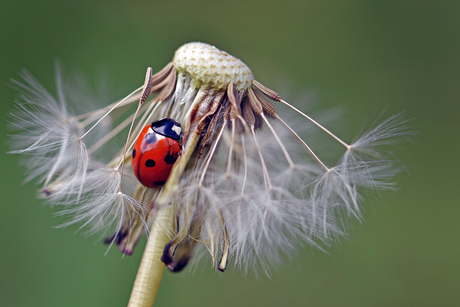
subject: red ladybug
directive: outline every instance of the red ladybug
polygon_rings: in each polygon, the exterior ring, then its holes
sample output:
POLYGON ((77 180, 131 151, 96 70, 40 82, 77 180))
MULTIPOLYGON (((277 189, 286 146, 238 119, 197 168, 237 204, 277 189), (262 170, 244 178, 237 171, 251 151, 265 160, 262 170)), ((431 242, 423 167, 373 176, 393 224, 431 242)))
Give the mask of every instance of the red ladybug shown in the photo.
POLYGON ((173 166, 181 152, 181 146, 179 142, 181 138, 181 127, 179 123, 169 118, 164 119, 154 122, 150 125, 144 127, 135 144, 132 153, 132 160, 131 162, 133 171, 140 183, 147 187, 156 188, 162 187, 167 180, 173 166))

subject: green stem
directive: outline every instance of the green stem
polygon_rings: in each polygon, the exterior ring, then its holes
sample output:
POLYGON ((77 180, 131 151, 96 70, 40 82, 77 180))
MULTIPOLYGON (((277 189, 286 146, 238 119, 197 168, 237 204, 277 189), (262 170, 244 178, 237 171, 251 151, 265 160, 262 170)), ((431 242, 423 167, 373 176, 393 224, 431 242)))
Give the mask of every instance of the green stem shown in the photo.
POLYGON ((171 239, 171 235, 167 231, 167 227, 173 223, 173 206, 170 205, 159 210, 152 226, 145 250, 141 262, 134 284, 129 302, 127 307, 150 307, 154 304, 161 282, 165 267, 164 263, 160 260, 163 253, 164 247, 171 239))

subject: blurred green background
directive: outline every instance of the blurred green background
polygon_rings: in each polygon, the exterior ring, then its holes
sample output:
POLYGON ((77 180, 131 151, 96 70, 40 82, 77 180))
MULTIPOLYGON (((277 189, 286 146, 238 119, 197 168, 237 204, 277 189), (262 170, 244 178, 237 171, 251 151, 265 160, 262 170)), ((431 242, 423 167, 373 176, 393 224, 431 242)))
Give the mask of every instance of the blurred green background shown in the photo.
POLYGON ((220 4, 216 1, 3 1, 0 10, 0 115, 0 170, 1 211, 0 216, 0 306, 126 306, 143 247, 137 248, 133 256, 123 258, 115 247, 104 257, 105 247, 96 236, 86 238, 74 228, 58 230, 51 227, 64 221, 52 215, 52 210, 35 198, 35 183, 22 184, 24 170, 19 167, 17 156, 7 155, 7 117, 18 94, 7 85, 25 67, 48 88, 54 89, 54 60, 59 58, 68 72, 81 71, 94 83, 97 70, 105 70, 121 96, 142 83, 147 65, 159 69, 172 59, 173 53, 183 42, 198 41, 210 43, 242 59, 251 67, 258 80, 276 89, 280 80, 291 84, 293 89, 307 89, 317 93, 318 107, 343 106, 349 124, 349 141, 366 121, 371 121, 384 111, 385 116, 404 111, 420 135, 414 139, 419 144, 394 151, 409 171, 397 176, 399 192, 382 194, 382 200, 366 206, 365 225, 353 225, 350 238, 331 248, 329 255, 308 249, 297 253, 298 257, 273 273, 271 278, 257 278, 230 271, 223 274, 202 266, 193 274, 189 270, 177 275, 166 272, 156 306, 460 306, 460 158, 460 1, 227 1, 220 4))

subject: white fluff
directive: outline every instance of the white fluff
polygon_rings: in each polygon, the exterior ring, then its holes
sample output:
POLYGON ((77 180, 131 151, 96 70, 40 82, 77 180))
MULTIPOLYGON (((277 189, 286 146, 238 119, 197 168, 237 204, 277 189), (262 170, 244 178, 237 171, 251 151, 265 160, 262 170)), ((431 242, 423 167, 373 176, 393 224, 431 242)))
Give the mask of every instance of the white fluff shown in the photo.
POLYGON ((236 267, 244 271, 260 269, 269 275, 270 264, 279 263, 297 247, 307 244, 321 248, 321 243, 327 243, 346 233, 349 215, 361 219, 361 191, 370 189, 381 190, 394 188, 394 183, 388 180, 396 173, 392 161, 382 157, 377 146, 391 143, 392 138, 406 135, 405 122, 400 115, 388 119, 369 132, 358 138, 329 171, 323 169, 302 150, 301 144, 291 137, 290 132, 278 125, 277 132, 292 155, 296 168, 291 168, 284 157, 280 147, 267 127, 259 130, 256 137, 263 157, 259 156, 254 139, 251 135, 239 136, 234 145, 232 166, 228 172, 228 157, 232 139, 231 130, 225 129, 210 167, 206 172, 205 180, 199 184, 202 169, 197 168, 182 179, 179 191, 174 197, 173 201, 177 201, 181 218, 179 225, 187 227, 187 210, 194 212, 192 219, 200 220, 202 225, 201 236, 195 239, 206 243, 216 266, 223 251, 224 239, 221 225, 218 216, 220 211, 223 216, 230 241, 230 257, 236 267))
MULTIPOLYGON (((70 99, 68 91, 70 85, 62 83, 60 70, 57 69, 56 85, 59 98, 54 98, 43 86, 26 71, 21 74, 24 83, 14 81, 15 85, 19 87, 24 93, 23 99, 16 102, 17 110, 11 114, 12 118, 11 124, 15 133, 11 136, 13 150, 9 153, 22 154, 28 175, 25 180, 37 178, 44 186, 41 191, 50 203, 65 207, 57 214, 70 216, 70 220, 61 226, 67 226, 74 223, 90 224, 91 232, 103 229, 107 230, 114 223, 119 227, 122 221, 132 217, 125 216, 129 212, 141 212, 145 210, 145 206, 128 195, 118 193, 121 179, 119 172, 101 163, 95 161, 88 155, 85 142, 80 139, 85 131, 79 121, 75 120, 75 115, 68 111, 67 101, 70 99)), ((130 176, 124 176, 123 181, 130 181, 130 176)), ((81 103, 89 103, 82 99, 81 103)), ((74 87, 71 91, 78 91, 74 87)))

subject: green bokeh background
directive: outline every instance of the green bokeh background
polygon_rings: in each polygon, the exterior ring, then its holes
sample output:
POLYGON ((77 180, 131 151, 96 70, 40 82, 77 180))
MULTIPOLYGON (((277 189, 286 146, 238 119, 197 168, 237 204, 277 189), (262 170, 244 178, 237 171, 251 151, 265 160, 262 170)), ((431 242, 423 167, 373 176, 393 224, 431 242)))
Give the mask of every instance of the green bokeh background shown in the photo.
POLYGON ((35 198, 35 184, 22 185, 23 171, 18 165, 18 156, 7 155, 7 117, 18 94, 8 86, 9 80, 25 67, 49 88, 53 88, 53 63, 58 57, 69 72, 80 71, 96 81, 95 73, 101 69, 106 71, 120 93, 126 93, 142 82, 146 67, 160 68, 170 61, 176 48, 189 41, 208 42, 239 57, 251 67, 258 80, 276 89, 279 81, 289 82, 294 89, 308 89, 317 93, 319 107, 343 106, 350 126, 349 140, 362 124, 382 113, 389 115, 404 111, 420 135, 414 139, 418 144, 394 151, 409 171, 398 175, 399 192, 382 194, 382 200, 367 206, 365 225, 354 225, 349 239, 330 249, 330 255, 308 249, 298 253, 298 257, 273 273, 271 278, 257 278, 230 271, 224 274, 205 268, 194 273, 189 271, 176 275, 166 272, 156 306, 460 306, 460 161, 460 1, 239 1, 42 1, 2 1, 0 8, 0 156, 0 193, 0 306, 126 306, 141 255, 142 246, 130 257, 124 257, 114 248, 105 256, 106 247, 95 237, 86 238, 74 228, 58 230, 51 227, 64 221, 52 215, 52 210, 35 198))

